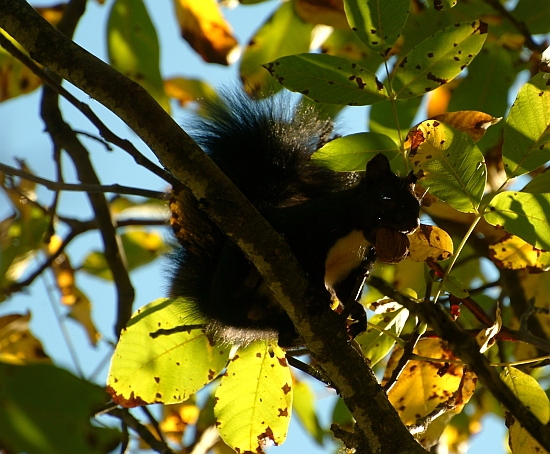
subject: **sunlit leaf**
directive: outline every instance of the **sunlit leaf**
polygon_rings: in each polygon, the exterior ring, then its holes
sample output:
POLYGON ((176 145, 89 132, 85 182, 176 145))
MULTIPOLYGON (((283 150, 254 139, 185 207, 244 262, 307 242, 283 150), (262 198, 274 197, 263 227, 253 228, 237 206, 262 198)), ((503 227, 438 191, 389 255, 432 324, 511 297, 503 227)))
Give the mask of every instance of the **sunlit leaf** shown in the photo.
MULTIPOLYGON (((440 404, 447 401, 455 392, 460 390, 461 379, 464 373, 463 366, 455 363, 448 363, 445 373, 441 375, 441 370, 448 359, 456 359, 445 342, 440 339, 431 338, 420 340, 414 351, 417 355, 442 360, 440 361, 428 361, 414 360, 410 361, 402 372, 398 380, 388 393, 388 398, 397 410, 405 424, 414 424, 419 417, 426 416, 440 404)), ((384 380, 388 380, 394 368, 402 355, 402 350, 396 350, 390 359, 384 375, 384 380)), ((460 404, 455 410, 458 414, 474 392, 469 388, 468 395, 461 396, 460 404)), ((473 376, 468 376, 466 380, 474 380, 473 376)))
POLYGON ((430 193, 449 204, 457 210, 468 213, 475 213, 480 203, 485 188, 486 178, 486 168, 483 155, 475 144, 470 136, 440 122, 429 120, 421 123, 409 131, 408 142, 411 147, 409 159, 412 168, 421 172, 420 184, 424 187, 429 189, 430 193))
POLYGON ((452 240, 448 233, 439 227, 421 224, 419 228, 413 233, 408 235, 410 245, 408 259, 418 262, 424 262, 429 259, 436 260, 447 260, 452 254, 454 249, 452 240))
POLYGON ((489 127, 499 122, 502 118, 496 118, 482 112, 474 111, 458 111, 456 112, 449 112, 434 116, 430 119, 445 123, 462 132, 466 133, 476 142, 482 138, 489 127))
POLYGON ((346 105, 370 105, 388 98, 385 87, 374 74, 361 67, 342 58, 323 54, 301 54, 281 58, 267 64, 263 65, 276 80, 290 90, 301 93, 318 102, 346 105))
POLYGON ((393 1, 379 0, 372 0, 364 2, 360 2, 349 0, 344 0, 345 9, 349 24, 352 29, 367 46, 379 53, 382 57, 386 57, 400 35, 408 16, 411 4, 409 0, 397 0, 393 1))
POLYGON ((5 315, 0 318, 0 360, 12 362, 22 361, 23 362, 34 361, 49 362, 50 360, 48 356, 45 352, 41 343, 33 334, 29 328, 29 323, 32 315, 28 311, 25 315, 15 314, 5 315))
POLYGON ((230 26, 223 17, 218 3, 214 0, 174 0, 175 9, 182 36, 191 46, 206 62, 217 63, 225 65, 233 63, 238 55, 239 48, 230 26))
POLYGON ((544 252, 514 235, 510 235, 497 243, 489 246, 490 256, 491 260, 500 268, 513 269, 517 270, 524 269, 528 269, 535 272, 548 270, 550 266, 550 252, 544 252))
POLYGON ((522 190, 522 192, 537 193, 550 193, 550 172, 547 168, 545 171, 539 174, 530 181, 522 190))
POLYGON ((388 298, 384 298, 377 302, 377 308, 374 315, 369 318, 369 326, 366 332, 360 334, 355 339, 359 344, 364 355, 370 361, 370 365, 374 366, 390 352, 396 342, 395 338, 382 331, 386 331, 396 337, 400 335, 410 312, 388 298), (377 326, 379 329, 372 327, 377 326))
POLYGON ((159 299, 145 306, 137 311, 122 332, 112 359, 107 383, 109 392, 114 400, 121 405, 130 407, 152 403, 180 403, 217 377, 226 364, 229 352, 228 348, 213 345, 201 329, 194 329, 182 332, 169 332, 175 328, 196 323, 190 303, 180 299, 159 299), (158 330, 169 330, 168 334, 158 330))
POLYGON ((216 392, 216 403, 214 410, 217 420, 217 428, 224 441, 237 452, 260 452, 267 443, 281 444, 285 441, 292 411, 292 380, 284 352, 279 346, 260 341, 256 341, 240 349, 231 360, 216 392))
POLYGON ((159 67, 160 53, 156 30, 149 16, 143 0, 116 0, 112 5, 107 26, 107 39, 109 60, 111 65, 123 74, 138 83, 149 92, 162 107, 169 113, 170 107, 161 76, 159 67))
MULTIPOLYGON (((545 425, 550 419, 550 403, 548 397, 537 381, 536 379, 513 367, 506 367, 501 374, 501 378, 503 381, 529 410, 545 425)), ((509 430, 509 442, 510 448, 514 454, 538 453, 543 454, 548 452, 520 425, 521 424, 510 415, 506 419, 509 430)), ((504 410, 508 413, 507 409, 504 410)))
POLYGON ((306 430, 319 445, 323 446, 323 439, 325 432, 320 425, 317 416, 315 409, 315 396, 307 382, 295 380, 293 384, 293 410, 298 419, 306 430))
POLYGON ((446 9, 452 8, 456 5, 458 0, 429 0, 430 4, 432 5, 435 10, 440 11, 446 9))
POLYGON ((401 99, 424 94, 448 82, 458 75, 472 60, 481 48, 487 36, 487 24, 481 21, 457 23, 440 31, 425 40, 407 54, 400 62, 393 78, 392 85, 397 97, 401 99))
POLYGON ((383 153, 391 160, 401 155, 399 148, 390 138, 382 134, 366 132, 353 134, 335 139, 329 142, 318 150, 312 155, 312 159, 318 164, 322 165, 336 171, 364 171, 366 167, 367 162, 379 153, 383 153))
POLYGON ((91 424, 90 416, 108 401, 108 396, 101 387, 74 376, 67 371, 48 364, 35 363, 26 365, 16 365, 0 362, 0 399, 2 406, 0 413, 0 443, 4 449, 14 452, 26 452, 36 454, 62 454, 67 453, 100 454, 113 451, 120 441, 120 434, 118 430, 107 428, 101 428, 91 424))
POLYGON ((271 17, 267 19, 245 48, 240 64, 240 77, 243 82, 245 89, 255 94, 267 90, 275 91, 281 88, 279 84, 274 82, 262 66, 280 57, 308 52, 311 40, 311 33, 314 25, 303 22, 296 14, 293 8, 292 2, 283 2, 271 17))
POLYGON ((493 198, 487 207, 484 216, 490 224, 501 227, 508 232, 518 236, 538 249, 550 251, 550 223, 549 221, 550 193, 527 193, 521 192, 505 191, 493 198))
POLYGON ((550 140, 550 80, 546 80, 543 73, 539 73, 523 86, 510 110, 504 129, 504 142, 502 150, 504 167, 509 178, 518 176, 537 168, 549 160, 550 140))

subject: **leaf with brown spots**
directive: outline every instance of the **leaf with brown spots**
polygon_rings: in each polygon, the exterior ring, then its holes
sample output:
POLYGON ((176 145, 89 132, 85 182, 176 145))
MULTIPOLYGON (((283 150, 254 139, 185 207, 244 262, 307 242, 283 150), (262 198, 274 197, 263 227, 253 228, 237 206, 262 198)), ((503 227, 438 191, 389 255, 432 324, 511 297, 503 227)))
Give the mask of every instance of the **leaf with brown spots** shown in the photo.
POLYGON ((230 362, 216 392, 216 403, 214 409, 219 433, 225 443, 238 452, 263 452, 263 448, 267 443, 279 445, 286 439, 292 408, 292 380, 288 366, 284 360, 285 354, 281 348, 268 342, 257 341, 239 349, 239 359, 230 362))
POLYGON ((421 224, 419 228, 414 232, 408 235, 410 245, 408 259, 418 262, 424 262, 428 260, 446 260, 453 254, 453 244, 452 239, 447 232, 437 226, 433 226, 421 224))
POLYGON ((517 236, 509 235, 495 244, 489 246, 490 256, 491 260, 500 268, 520 270, 525 268, 531 272, 536 272, 547 271, 550 267, 550 252, 543 251, 534 247, 517 236))
MULTIPOLYGON (((28 93, 39 87, 42 83, 41 79, 22 63, 2 48, 0 46, 0 102, 28 93)), ((26 53, 19 44, 15 42, 2 30, 0 30, 2 34, 12 41, 17 48, 26 53)))
POLYGON ((349 0, 344 0, 345 9, 349 24, 352 29, 366 46, 374 50, 384 58, 387 58, 393 45, 394 45, 399 37, 408 17, 411 4, 409 0, 395 0, 391 1, 383 0, 372 0, 365 2, 360 2, 349 0))
POLYGON ((189 312, 190 308, 189 302, 182 299, 159 299, 143 307, 135 313, 122 333, 112 358, 107 384, 114 399, 124 405, 125 402, 140 405, 144 403, 162 403, 169 404, 182 402, 217 377, 228 361, 229 349, 212 344, 201 329, 171 332, 176 327, 181 327, 193 322, 193 314, 189 312), (168 331, 159 333, 159 329, 168 331))
POLYGON ((270 63, 263 65, 275 79, 289 90, 301 93, 318 102, 345 105, 369 105, 389 98, 386 89, 373 73, 343 58, 321 54, 301 54, 280 58, 270 63))
POLYGON ((446 202, 459 211, 469 213, 476 213, 484 192, 487 173, 483 155, 470 136, 447 125, 434 120, 426 120, 410 130, 406 145, 410 147, 409 160, 412 169, 419 175, 419 183, 433 195, 446 202))
MULTIPOLYGON (((405 424, 415 424, 418 419, 430 414, 438 405, 447 402, 456 404, 452 412, 442 415, 431 424, 435 424, 434 431, 428 437, 422 440, 426 446, 438 438, 451 416, 460 413, 475 391, 475 376, 470 372, 465 372, 461 364, 445 362, 450 359, 456 360, 446 343, 440 339, 430 338, 420 340, 414 350, 415 354, 426 358, 441 359, 441 361, 428 361, 417 359, 409 361, 398 380, 388 393, 389 400, 396 409, 405 424), (442 422, 441 426, 438 425, 438 420, 442 422)), ((384 375, 384 381, 388 380, 402 355, 402 350, 398 349, 391 357, 384 375)))
POLYGON ((467 133, 476 142, 482 138, 489 127, 497 123, 502 119, 501 117, 497 118, 482 112, 476 111, 458 111, 456 112, 449 112, 434 116, 430 119, 439 121, 447 124, 462 132, 467 133))
POLYGON ((247 92, 254 94, 268 91, 273 93, 281 88, 280 84, 272 80, 269 73, 265 71, 262 65, 281 57, 308 52, 311 41, 311 36, 313 25, 305 22, 298 17, 293 7, 293 2, 282 2, 279 8, 265 22, 247 44, 240 62, 239 75, 247 92))
POLYGON ((392 86, 398 98, 402 99, 421 95, 437 88, 455 78, 473 59, 481 49, 487 36, 487 24, 480 21, 458 23, 439 31, 419 44, 408 53, 399 64, 393 76, 392 86))

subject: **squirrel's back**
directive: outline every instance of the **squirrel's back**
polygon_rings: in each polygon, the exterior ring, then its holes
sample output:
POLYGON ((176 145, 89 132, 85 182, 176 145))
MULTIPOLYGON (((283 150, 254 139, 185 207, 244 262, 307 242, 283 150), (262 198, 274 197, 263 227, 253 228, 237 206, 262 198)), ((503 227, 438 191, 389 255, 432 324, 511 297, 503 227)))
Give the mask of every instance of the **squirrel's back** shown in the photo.
MULTIPOLYGON (((284 96, 256 101, 241 93, 230 93, 206 105, 206 115, 196 119, 188 130, 193 138, 287 241, 315 287, 328 289, 325 300, 318 302, 321 308, 329 308, 331 296, 341 298, 334 284, 347 278, 345 288, 354 287, 355 271, 367 261, 369 266, 373 261, 370 244, 376 230, 382 226, 405 232, 415 228, 418 222, 418 202, 411 190, 411 182, 392 173, 387 159, 379 154, 364 174, 335 172, 314 164, 310 158, 315 151, 333 138, 332 124, 313 109, 300 107, 284 96), (325 264, 331 248, 337 244, 342 257, 350 257, 353 262, 344 264, 342 273, 331 271, 335 282, 325 283, 325 264)), ((174 253, 171 295, 184 297, 193 304, 197 312, 219 336, 227 340, 245 342, 260 338, 279 338, 279 343, 291 344, 296 337, 293 324, 266 287, 257 271, 236 245, 225 236, 199 208, 197 202, 189 192, 184 190, 174 196, 172 222, 176 236, 182 248, 174 253)), ((339 262, 333 251, 330 263, 339 262)))

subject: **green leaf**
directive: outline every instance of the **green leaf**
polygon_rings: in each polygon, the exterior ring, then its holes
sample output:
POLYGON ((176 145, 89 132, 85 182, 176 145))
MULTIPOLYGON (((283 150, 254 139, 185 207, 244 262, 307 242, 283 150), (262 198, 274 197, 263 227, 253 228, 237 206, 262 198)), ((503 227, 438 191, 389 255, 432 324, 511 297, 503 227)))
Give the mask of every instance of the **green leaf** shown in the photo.
POLYGON ((357 106, 362 105, 370 105, 388 98, 386 89, 374 74, 363 68, 342 58, 323 54, 301 54, 280 58, 264 66, 276 80, 289 90, 301 93, 317 102, 357 106))
POLYGON ((546 170, 538 175, 529 182, 522 190, 522 192, 535 193, 550 193, 550 171, 546 170))
POLYGON ((369 119, 369 129, 371 132, 384 134, 393 139, 395 143, 400 144, 399 132, 403 138, 411 126, 422 101, 422 97, 415 97, 402 100, 394 100, 395 112, 391 102, 385 102, 374 104, 371 109, 369 119), (398 124, 400 131, 398 131, 398 124))
POLYGON ((410 0, 395 0, 391 1, 383 0, 373 0, 358 2, 355 0, 345 0, 344 5, 347 18, 350 26, 362 42, 385 58, 399 37, 409 14, 409 10, 411 4, 410 0))
POLYGON ((524 174, 537 168, 549 160, 550 140, 550 80, 546 80, 543 73, 539 73, 524 85, 518 94, 507 118, 504 130, 503 161, 507 175, 511 178, 524 174))
POLYGON ((335 139, 323 146, 312 155, 312 159, 318 164, 329 168, 335 171, 364 171, 366 167, 367 162, 379 153, 385 153, 390 160, 401 155, 399 148, 390 138, 384 135, 370 132, 353 134, 335 139))
POLYGON ((264 90, 268 87, 273 92, 281 88, 279 84, 275 83, 263 69, 263 65, 280 57, 308 52, 311 40, 313 25, 304 22, 296 15, 292 2, 283 2, 280 6, 251 39, 245 49, 240 64, 240 77, 246 87, 255 93, 264 90))
POLYGON ((293 410, 306 431, 310 434, 319 445, 323 446, 323 439, 325 432, 319 423, 315 409, 315 397, 311 389, 308 384, 302 381, 295 380, 293 386, 293 410))
POLYGON ((397 97, 402 99, 420 95, 435 89, 456 77, 472 60, 480 50, 487 36, 487 24, 481 21, 459 23, 446 27, 423 41, 409 52, 399 64, 392 80, 392 86, 397 97))
POLYGON ((231 360, 216 392, 216 403, 214 410, 217 420, 217 427, 221 437, 227 444, 238 452, 261 452, 267 440, 277 445, 281 444, 286 438, 292 410, 292 378, 286 360, 284 351, 276 345, 271 345, 267 342, 258 341, 239 349, 236 355, 231 360))
POLYGON ((530 193, 506 191, 499 194, 493 198, 487 207, 484 216, 490 224, 501 227, 508 232, 518 236, 528 243, 539 249, 550 251, 550 225, 548 217, 550 213, 550 193, 530 193))
POLYGON ((107 383, 109 391, 115 401, 124 406, 132 406, 159 403, 169 404, 183 401, 217 377, 227 363, 229 348, 212 344, 201 329, 161 334, 157 333, 159 329, 168 330, 200 322, 193 319, 193 311, 192 304, 182 299, 168 299, 156 300, 140 309, 133 315, 127 326, 122 332, 112 359, 107 383))
POLYGON ((550 9, 550 2, 542 2, 539 0, 520 0, 515 8, 511 13, 513 17, 521 23, 525 25, 531 34, 546 34, 549 30, 548 23, 549 25, 550 9))
POLYGON ((37 364, 17 365, 0 362, 0 416, 0 446, 10 452, 27 452, 35 454, 56 454, 75 453, 90 454, 110 452, 120 443, 120 434, 117 430, 96 427, 91 424, 90 416, 108 401, 108 396, 101 387, 76 377, 67 371, 48 364, 37 364))
POLYGON ((446 291, 447 291, 454 296, 461 299, 468 297, 469 293, 464 284, 455 276, 449 275, 443 284, 446 291))
POLYGON ((168 97, 165 92, 159 66, 160 52, 156 31, 142 0, 116 0, 113 4, 109 17, 107 28, 107 36, 108 52, 110 64, 120 72, 136 82, 149 92, 166 111, 170 113, 170 107, 168 97))
POLYGON ((396 342, 394 338, 372 327, 374 325, 385 331, 387 331, 396 336, 399 336, 407 320, 409 312, 400 306, 397 310, 387 311, 387 313, 384 309, 382 313, 377 313, 369 319, 369 328, 363 333, 357 336, 356 340, 359 344, 366 358, 368 358, 372 367, 385 357, 392 349, 396 342))
POLYGON ((420 184, 432 194, 444 201, 459 211, 469 213, 476 213, 485 189, 487 173, 483 155, 470 136, 447 125, 433 120, 428 120, 421 123, 409 133, 409 139, 412 144, 409 160, 411 167, 422 174, 420 184))
MULTIPOLYGON (((500 376, 503 381, 526 407, 545 425, 550 419, 550 403, 548 397, 536 379, 513 367, 507 367, 501 372, 500 376)), ((506 426, 510 428, 509 444, 513 453, 541 453, 546 452, 522 426, 512 418, 505 418, 508 422, 506 426)))

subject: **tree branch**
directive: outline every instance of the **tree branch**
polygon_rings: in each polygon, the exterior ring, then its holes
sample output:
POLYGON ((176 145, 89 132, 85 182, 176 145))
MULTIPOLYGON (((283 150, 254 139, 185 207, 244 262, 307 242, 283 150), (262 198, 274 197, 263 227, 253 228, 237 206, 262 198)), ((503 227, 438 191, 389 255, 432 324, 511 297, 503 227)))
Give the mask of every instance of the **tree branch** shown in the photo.
POLYGON ((244 252, 255 265, 274 294, 293 321, 312 354, 341 392, 357 423, 356 433, 362 442, 356 451, 360 453, 426 453, 406 429, 362 356, 349 345, 342 321, 335 312, 327 311, 322 315, 310 314, 307 301, 312 297, 304 274, 285 241, 277 234, 227 178, 190 138, 153 99, 145 90, 59 33, 22 0, 0 0, 0 25, 24 47, 34 59, 67 80, 110 109, 131 127, 152 150, 167 169, 190 189, 205 211, 213 220, 244 252))

